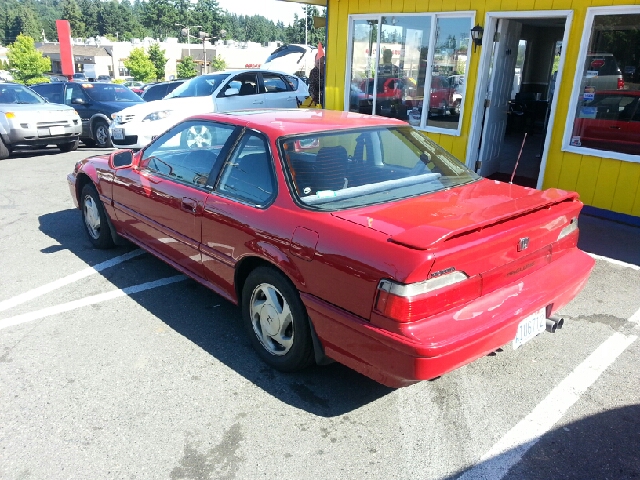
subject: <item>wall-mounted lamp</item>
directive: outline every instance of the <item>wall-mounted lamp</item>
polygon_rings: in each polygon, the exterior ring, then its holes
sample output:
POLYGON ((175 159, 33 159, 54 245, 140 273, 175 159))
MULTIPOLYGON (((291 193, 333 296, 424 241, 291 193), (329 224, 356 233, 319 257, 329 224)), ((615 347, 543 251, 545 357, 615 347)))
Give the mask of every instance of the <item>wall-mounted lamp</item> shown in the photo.
POLYGON ((477 25, 471 29, 471 36, 473 40, 474 46, 474 52, 476 51, 476 47, 482 45, 482 41, 484 29, 479 25, 477 25))

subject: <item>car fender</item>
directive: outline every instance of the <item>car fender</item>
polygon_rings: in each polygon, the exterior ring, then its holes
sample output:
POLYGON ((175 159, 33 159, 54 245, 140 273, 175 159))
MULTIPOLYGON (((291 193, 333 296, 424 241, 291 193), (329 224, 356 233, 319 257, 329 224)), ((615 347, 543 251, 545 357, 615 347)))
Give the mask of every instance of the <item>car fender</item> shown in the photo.
POLYGON ((84 163, 78 172, 76 183, 76 196, 79 205, 81 204, 80 199, 82 188, 88 183, 92 183, 96 189, 105 207, 109 207, 112 202, 112 194, 110 186, 111 184, 99 173, 94 164, 90 163, 84 163))
POLYGON ((90 131, 93 132, 93 128, 96 121, 98 120, 102 120, 106 121, 107 125, 111 125, 111 119, 109 118, 104 114, 100 113, 96 113, 90 117, 89 122, 90 131))
POLYGON ((292 282, 298 290, 304 290, 305 284, 304 278, 302 274, 295 263, 287 253, 277 246, 272 243, 257 239, 247 244, 248 251, 238 261, 235 268, 238 270, 243 262, 249 257, 256 257, 261 260, 269 263, 283 272, 292 282))

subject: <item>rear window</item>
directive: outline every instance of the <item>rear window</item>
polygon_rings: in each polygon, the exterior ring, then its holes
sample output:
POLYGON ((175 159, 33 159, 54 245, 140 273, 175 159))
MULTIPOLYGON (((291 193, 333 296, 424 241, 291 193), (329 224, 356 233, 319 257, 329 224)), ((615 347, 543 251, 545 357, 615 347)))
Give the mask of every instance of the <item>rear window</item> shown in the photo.
POLYGON ((469 170, 458 160, 422 133, 408 126, 341 130, 343 131, 283 138, 278 142, 288 170, 293 192, 300 203, 311 208, 330 211, 392 201, 438 191, 475 181, 479 178, 475 173, 469 170))
POLYGON ((93 100, 99 102, 140 102, 140 98, 128 88, 122 85, 101 83, 88 83, 82 85, 83 91, 93 100))

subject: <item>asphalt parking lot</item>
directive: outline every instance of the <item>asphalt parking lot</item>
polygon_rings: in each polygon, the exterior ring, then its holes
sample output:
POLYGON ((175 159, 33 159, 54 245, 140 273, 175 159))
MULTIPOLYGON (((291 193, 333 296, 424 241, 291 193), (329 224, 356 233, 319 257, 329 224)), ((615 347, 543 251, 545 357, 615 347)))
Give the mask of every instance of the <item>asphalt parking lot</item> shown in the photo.
POLYGON ((94 250, 85 236, 78 211, 74 209, 65 178, 77 160, 103 151, 83 148, 63 155, 55 149, 22 152, 0 162, 0 476, 4 479, 465 479, 640 479, 640 229, 583 216, 581 246, 596 257, 596 266, 585 290, 563 312, 566 326, 555 334, 544 333, 515 351, 509 346, 432 382, 424 382, 402 389, 388 389, 336 363, 295 374, 279 374, 261 363, 244 336, 236 307, 132 245, 104 251, 94 250))

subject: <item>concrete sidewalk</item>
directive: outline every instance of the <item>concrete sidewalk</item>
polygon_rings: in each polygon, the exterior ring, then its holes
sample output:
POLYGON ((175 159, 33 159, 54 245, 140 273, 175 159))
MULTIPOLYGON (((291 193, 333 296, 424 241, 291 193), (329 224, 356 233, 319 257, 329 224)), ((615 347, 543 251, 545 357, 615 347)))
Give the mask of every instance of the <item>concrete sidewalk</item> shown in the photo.
POLYGON ((591 216, 584 213, 580 215, 578 224, 580 231, 580 235, 578 244, 579 248, 587 252, 617 260, 630 264, 636 265, 640 267, 640 228, 619 223, 597 217, 591 216))

